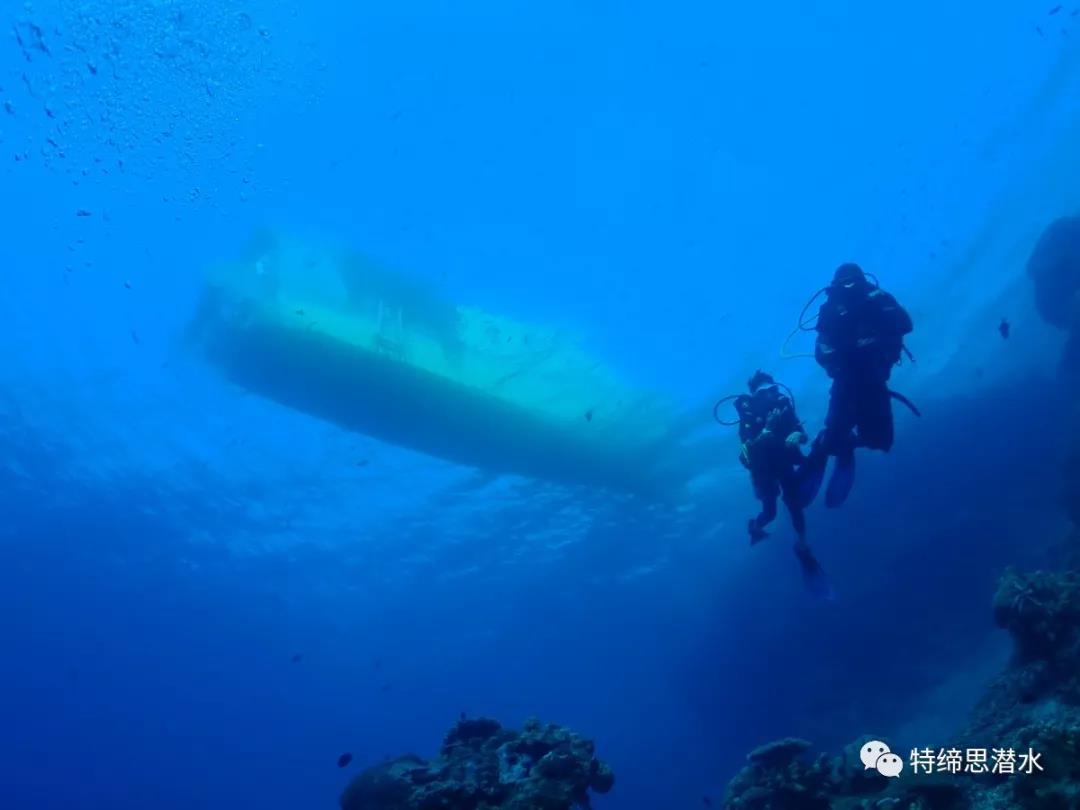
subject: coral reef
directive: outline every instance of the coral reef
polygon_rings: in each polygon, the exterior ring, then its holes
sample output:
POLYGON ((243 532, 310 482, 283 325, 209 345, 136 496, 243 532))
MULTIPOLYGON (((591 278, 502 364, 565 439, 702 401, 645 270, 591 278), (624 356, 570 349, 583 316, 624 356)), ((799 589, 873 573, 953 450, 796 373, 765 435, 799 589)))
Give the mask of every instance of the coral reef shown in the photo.
POLYGON ((1020 751, 1039 751, 1044 771, 1033 778, 1006 781, 975 797, 972 808, 1004 806, 1051 808, 1080 806, 1080 571, 1018 573, 1010 568, 1002 577, 994 600, 994 620, 1011 634, 1014 644, 1014 660, 991 684, 973 712, 970 725, 958 736, 958 744, 975 744, 974 740, 993 740, 995 745, 1020 751))
POLYGON ((827 810, 830 806, 831 785, 829 763, 824 755, 811 763, 805 761, 804 756, 811 743, 797 739, 786 739, 760 747, 749 754, 747 766, 738 773, 728 788, 725 807, 741 810, 767 810, 778 807, 788 807, 801 810, 827 810))
POLYGON ((556 724, 541 725, 535 718, 527 721, 521 731, 508 730, 490 718, 462 718, 445 736, 439 755, 429 762, 413 755, 402 756, 364 771, 350 783, 339 800, 342 810, 543 810, 561 810, 589 806, 588 790, 606 794, 615 782, 610 768, 595 757, 593 743, 556 724))
POLYGON ((941 771, 915 773, 907 766, 899 778, 889 779, 861 764, 860 749, 866 741, 885 737, 865 737, 845 749, 839 756, 808 758, 809 742, 789 738, 756 749, 728 787, 724 806, 729 810, 1001 810, 1017 807, 1050 810, 1080 807, 1080 571, 1018 573, 1010 568, 1002 575, 992 604, 995 623, 1009 632, 1015 645, 1011 663, 990 685, 974 709, 968 726, 946 743, 948 748, 959 752, 989 747, 1039 754, 1038 768, 1017 776, 992 772, 941 771))
MULTIPOLYGON (((1009 631, 1014 641, 1016 659, 1013 673, 1031 664, 1051 669, 1073 670, 1075 676, 1080 659, 1077 643, 1080 638, 1080 576, 1075 572, 1037 572, 1021 574, 1010 568, 1002 575, 993 603, 993 616, 998 626, 1009 631)), ((1056 679, 1056 686, 1060 688, 1066 682, 1056 679)))
POLYGON ((872 769, 866 769, 861 762, 859 752, 863 745, 876 737, 866 736, 852 743, 839 756, 831 757, 823 753, 811 761, 806 755, 811 743, 796 739, 788 739, 762 746, 748 756, 748 763, 729 784, 723 805, 728 810, 950 810, 964 808, 964 787, 953 780, 926 774, 906 776, 903 780, 891 780, 872 769))

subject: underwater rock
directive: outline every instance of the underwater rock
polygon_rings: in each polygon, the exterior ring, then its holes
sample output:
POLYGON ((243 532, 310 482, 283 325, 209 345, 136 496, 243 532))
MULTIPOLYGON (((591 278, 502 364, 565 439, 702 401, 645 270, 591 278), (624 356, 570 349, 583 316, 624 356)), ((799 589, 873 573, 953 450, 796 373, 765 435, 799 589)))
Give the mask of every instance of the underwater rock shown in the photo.
POLYGON ((727 788, 723 806, 729 810, 769 810, 783 807, 792 810, 827 810, 831 805, 832 788, 831 765, 825 755, 810 763, 804 759, 811 743, 801 739, 789 738, 758 747, 748 755, 748 764, 736 775, 727 788))
POLYGON ((340 799, 341 810, 495 810, 500 807, 512 810, 567 810, 575 806, 589 806, 589 791, 602 794, 614 786, 614 776, 608 766, 596 758, 594 744, 561 726, 529 719, 520 732, 503 728, 498 722, 487 718, 462 718, 445 736, 438 756, 429 762, 410 754, 365 770, 349 784, 340 799))
POLYGON ((1021 574, 1010 568, 1003 574, 993 601, 994 619, 997 625, 1009 631, 1014 641, 1017 664, 1021 666, 1034 662, 1047 664, 1057 668, 1076 669, 1080 660, 1080 579, 1075 572, 1037 572, 1021 574))
POLYGON ((873 769, 866 769, 860 759, 860 749, 871 737, 865 736, 845 747, 842 755, 831 758, 823 753, 810 764, 802 759, 810 744, 800 740, 781 740, 758 749, 749 756, 750 762, 729 784, 724 804, 725 810, 820 810, 838 808, 849 810, 962 810, 969 807, 966 784, 953 776, 907 773, 900 779, 889 779, 873 769))
POLYGON ((1069 329, 1075 323, 1077 296, 1080 291, 1080 217, 1061 217, 1051 223, 1040 236, 1028 260, 1027 273, 1034 281, 1036 306, 1040 315, 1046 322, 1063 329, 1069 329))
POLYGON ((1019 573, 1008 568, 1001 578, 993 603, 994 621, 1010 633, 1014 642, 1014 656, 1008 667, 991 682, 974 708, 969 727, 960 734, 960 741, 977 745, 979 740, 993 739, 995 745, 1003 745, 1010 740, 1021 741, 1023 729, 1034 727, 1046 717, 1063 717, 1074 706, 1080 719, 1080 577, 1076 571, 1019 573))
POLYGON ((1051 810, 1080 807, 1080 570, 1021 573, 1007 568, 1001 579, 993 601, 993 620, 1013 637, 1016 652, 1007 667, 989 686, 972 713, 970 724, 945 743, 947 748, 997 748, 1038 753, 1038 770, 1013 777, 994 774, 915 772, 906 766, 900 778, 888 779, 861 764, 860 747, 872 737, 861 738, 831 760, 826 754, 808 762, 808 742, 789 738, 758 748, 748 756, 749 763, 730 782, 723 806, 728 810, 817 810, 822 807, 849 810, 1001 810, 1006 807, 1051 810))
POLYGON ((749 762, 766 769, 775 768, 784 768, 789 766, 809 749, 811 745, 808 741, 796 738, 786 738, 784 739, 763 745, 751 752, 747 758, 749 762))
POLYGON ((1059 218, 1050 224, 1039 238, 1027 262, 1027 273, 1034 283, 1036 308, 1044 321, 1070 333, 1060 363, 1061 381, 1072 389, 1080 389, 1080 216, 1059 218))

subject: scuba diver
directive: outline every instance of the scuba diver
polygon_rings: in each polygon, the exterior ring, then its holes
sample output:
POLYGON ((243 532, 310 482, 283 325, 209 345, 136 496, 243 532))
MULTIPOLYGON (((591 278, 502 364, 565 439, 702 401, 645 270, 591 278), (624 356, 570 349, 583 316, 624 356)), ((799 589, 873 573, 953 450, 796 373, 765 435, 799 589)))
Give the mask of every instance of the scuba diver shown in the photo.
POLYGON ((902 339, 913 330, 912 320, 894 297, 869 280, 857 264, 845 263, 836 270, 831 284, 823 290, 826 298, 817 315, 815 358, 833 381, 824 429, 816 438, 803 469, 802 495, 805 501, 813 500, 822 482, 828 457, 835 456, 836 463, 826 491, 826 507, 837 507, 845 501, 854 483, 856 448, 863 447, 889 452, 894 440, 894 426, 891 399, 897 399, 919 416, 917 409, 908 399, 888 388, 892 367, 900 362, 902 352, 907 352, 902 339))
POLYGON ((832 595, 826 576, 807 545, 804 509, 808 504, 801 498, 799 469, 805 460, 800 446, 808 442, 808 437, 796 413, 793 396, 786 394, 770 375, 759 370, 748 381, 749 393, 724 398, 717 405, 732 399, 737 413, 741 446, 740 461, 750 472, 755 495, 762 503, 761 514, 749 520, 748 527, 751 544, 755 544, 768 536, 764 528, 776 518, 778 498, 782 497, 796 534, 795 552, 807 584, 815 595, 828 598, 832 595))

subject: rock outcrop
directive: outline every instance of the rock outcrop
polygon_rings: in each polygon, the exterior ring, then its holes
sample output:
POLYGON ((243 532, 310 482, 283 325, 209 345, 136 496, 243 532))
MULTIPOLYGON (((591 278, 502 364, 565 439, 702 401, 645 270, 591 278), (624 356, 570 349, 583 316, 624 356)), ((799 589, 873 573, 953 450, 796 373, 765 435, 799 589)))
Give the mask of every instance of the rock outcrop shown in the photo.
POLYGON ((613 787, 614 777, 608 766, 596 758, 593 743, 556 724, 541 725, 536 719, 528 720, 521 731, 510 730, 487 718, 462 719, 446 734, 438 756, 429 761, 413 755, 402 756, 364 771, 349 784, 340 800, 341 810, 563 810, 589 806, 589 792, 606 793, 613 787))
POLYGON ((729 785, 724 806, 729 810, 1002 810, 1013 807, 1034 810, 1062 810, 1080 808, 1080 570, 1020 574, 1010 569, 1003 574, 993 604, 994 621, 1013 636, 1014 656, 1004 671, 992 682, 973 711, 969 724, 944 744, 958 755, 969 750, 1012 750, 1019 758, 1031 752, 1038 754, 1038 765, 1022 773, 1023 761, 1018 759, 1016 774, 996 772, 988 760, 985 771, 911 771, 909 750, 895 749, 906 762, 902 776, 890 779, 863 765, 859 753, 864 742, 875 738, 889 744, 888 737, 864 737, 836 756, 809 757, 809 742, 789 738, 760 748, 749 754, 748 763, 729 785))

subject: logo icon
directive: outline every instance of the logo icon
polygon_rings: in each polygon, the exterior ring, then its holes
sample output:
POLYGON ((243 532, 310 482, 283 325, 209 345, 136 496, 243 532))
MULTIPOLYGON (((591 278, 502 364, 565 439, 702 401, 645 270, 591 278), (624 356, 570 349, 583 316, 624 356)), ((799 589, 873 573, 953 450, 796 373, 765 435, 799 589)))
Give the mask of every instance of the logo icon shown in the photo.
POLYGON ((880 755, 875 765, 878 772, 889 778, 898 777, 903 769, 903 761, 901 757, 891 752, 880 755))
POLYGON ((864 766, 864 770, 874 769, 883 775, 890 778, 899 776, 903 769, 903 759, 892 752, 887 744, 878 740, 872 740, 863 745, 860 750, 860 758, 864 766))

